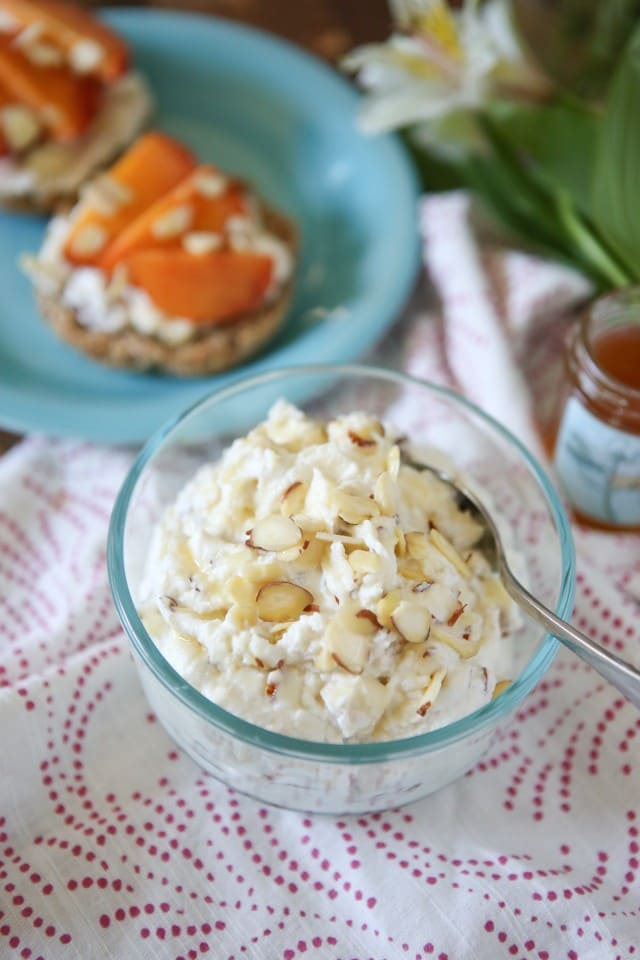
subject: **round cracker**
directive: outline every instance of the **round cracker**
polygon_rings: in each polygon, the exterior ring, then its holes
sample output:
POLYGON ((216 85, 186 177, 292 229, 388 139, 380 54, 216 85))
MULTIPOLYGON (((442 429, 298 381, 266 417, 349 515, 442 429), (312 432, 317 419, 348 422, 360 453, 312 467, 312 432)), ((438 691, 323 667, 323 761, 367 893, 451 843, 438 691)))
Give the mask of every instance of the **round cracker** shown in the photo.
MULTIPOLYGON (((290 304, 292 285, 291 279, 281 290, 276 300, 265 305, 255 312, 241 315, 225 323, 198 324, 194 336, 184 343, 170 344, 155 336, 143 334, 130 327, 111 333, 91 329, 78 322, 76 310, 61 303, 58 298, 42 291, 37 292, 38 305, 47 322, 60 338, 82 352, 107 365, 141 371, 157 370, 183 376, 196 376, 217 373, 235 366, 254 354, 273 337, 282 324, 290 304)), ((262 203, 262 217, 267 229, 285 243, 294 255, 296 248, 296 230, 290 220, 262 203)))

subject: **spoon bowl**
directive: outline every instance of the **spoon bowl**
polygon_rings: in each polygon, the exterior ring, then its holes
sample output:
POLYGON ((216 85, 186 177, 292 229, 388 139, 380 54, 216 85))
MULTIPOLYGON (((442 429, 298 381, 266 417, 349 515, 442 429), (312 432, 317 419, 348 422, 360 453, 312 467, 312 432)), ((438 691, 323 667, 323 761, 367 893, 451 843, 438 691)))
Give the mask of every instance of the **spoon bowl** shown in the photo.
POLYGON ((407 465, 419 470, 428 470, 454 491, 458 507, 469 514, 484 529, 475 546, 485 557, 492 568, 498 572, 505 588, 511 597, 525 613, 591 666, 635 706, 640 708, 640 670, 614 654, 556 615, 530 593, 516 576, 508 563, 500 533, 494 519, 475 494, 464 485, 454 480, 445 472, 428 465, 405 459, 407 465))

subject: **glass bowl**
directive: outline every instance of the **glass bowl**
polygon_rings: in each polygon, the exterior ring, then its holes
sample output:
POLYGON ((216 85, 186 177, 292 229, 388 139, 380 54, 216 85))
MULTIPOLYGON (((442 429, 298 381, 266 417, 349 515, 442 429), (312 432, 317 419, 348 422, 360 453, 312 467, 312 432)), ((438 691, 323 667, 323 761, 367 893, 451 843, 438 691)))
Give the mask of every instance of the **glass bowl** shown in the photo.
POLYGON ((229 713, 206 698, 179 675, 162 656, 137 615, 136 598, 152 528, 167 505, 201 464, 217 459, 236 436, 243 435, 265 417, 271 404, 281 397, 322 418, 362 409, 393 425, 418 445, 443 451, 497 509, 511 559, 528 588, 563 619, 571 615, 575 583, 574 551, 568 521, 548 477, 524 447, 504 428, 452 391, 391 371, 360 366, 309 366, 284 369, 239 381, 204 398, 158 432, 141 451, 121 489, 112 514, 108 547, 109 578, 117 611, 128 638, 148 701, 165 730, 201 767, 235 789, 267 803, 312 812, 350 813, 375 811, 406 804, 445 786, 476 765, 523 699, 550 666, 559 644, 532 621, 524 621, 515 639, 516 665, 514 680, 505 692, 474 713, 437 730, 402 740, 360 744, 319 743, 271 732, 229 713))

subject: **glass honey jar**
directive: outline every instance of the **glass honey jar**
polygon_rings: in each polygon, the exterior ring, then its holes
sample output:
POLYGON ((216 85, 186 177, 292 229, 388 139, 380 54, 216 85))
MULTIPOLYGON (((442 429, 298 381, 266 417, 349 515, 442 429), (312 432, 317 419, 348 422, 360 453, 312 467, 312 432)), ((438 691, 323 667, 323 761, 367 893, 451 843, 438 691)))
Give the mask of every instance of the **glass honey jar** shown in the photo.
POLYGON ((554 453, 556 475, 567 499, 575 511, 576 520, 592 526, 617 530, 640 530, 640 286, 615 291, 596 300, 573 329, 568 342, 566 356, 567 383, 554 453))

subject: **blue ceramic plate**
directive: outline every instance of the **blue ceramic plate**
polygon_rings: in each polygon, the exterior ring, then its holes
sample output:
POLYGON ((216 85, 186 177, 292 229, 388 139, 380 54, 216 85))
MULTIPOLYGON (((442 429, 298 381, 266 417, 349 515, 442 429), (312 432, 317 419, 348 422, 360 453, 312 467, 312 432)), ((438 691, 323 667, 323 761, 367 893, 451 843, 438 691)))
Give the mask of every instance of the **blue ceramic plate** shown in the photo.
POLYGON ((22 432, 38 431, 108 442, 141 442, 163 422, 208 391, 242 375, 305 362, 348 362, 365 353, 393 321, 411 289, 418 262, 416 219, 417 188, 409 160, 394 137, 366 138, 356 130, 358 94, 331 69, 293 47, 270 36, 220 20, 172 12, 111 10, 104 16, 131 43, 135 59, 154 90, 159 108, 153 124, 183 139, 202 157, 249 179, 271 203, 291 215, 301 231, 302 247, 294 301, 283 330, 261 355, 230 373, 196 380, 110 370, 58 342, 37 314, 29 284, 15 266, 19 253, 39 249, 45 222, 37 218, 0 213, 0 426, 22 432))

